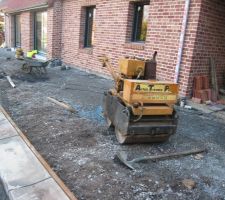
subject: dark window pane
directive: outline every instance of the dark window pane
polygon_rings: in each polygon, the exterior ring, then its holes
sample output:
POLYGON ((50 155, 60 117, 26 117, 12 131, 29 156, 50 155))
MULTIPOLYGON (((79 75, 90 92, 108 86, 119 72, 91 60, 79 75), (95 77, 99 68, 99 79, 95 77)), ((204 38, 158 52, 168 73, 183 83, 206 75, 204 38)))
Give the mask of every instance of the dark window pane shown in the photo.
POLYGON ((85 32, 85 38, 84 47, 89 47, 93 46, 94 42, 95 25, 95 15, 96 11, 95 7, 87 7, 86 10, 86 15, 85 32))
POLYGON ((35 37, 35 49, 39 51, 44 53, 47 52, 47 12, 37 12, 35 16, 35 33, 34 31, 35 37))
POLYGON ((21 45, 21 28, 20 15, 15 15, 14 19, 15 21, 15 47, 20 47, 21 45))
POLYGON ((137 4, 135 5, 134 14, 134 19, 133 36, 133 41, 145 41, 146 39, 147 31, 148 21, 149 9, 149 5, 137 4))

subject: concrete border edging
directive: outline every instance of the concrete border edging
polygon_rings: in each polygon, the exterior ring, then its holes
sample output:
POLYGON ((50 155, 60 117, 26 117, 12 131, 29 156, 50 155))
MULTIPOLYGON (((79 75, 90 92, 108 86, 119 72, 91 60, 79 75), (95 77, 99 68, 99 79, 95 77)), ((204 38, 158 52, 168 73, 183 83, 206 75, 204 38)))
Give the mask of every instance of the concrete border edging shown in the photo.
MULTIPOLYGON (((0 104, 0 113, 2 113, 18 134, 18 136, 16 135, 14 135, 10 137, 5 138, 7 141, 7 139, 10 140, 11 138, 16 139, 14 138, 18 139, 20 138, 31 152, 38 161, 42 167, 46 170, 49 175, 49 177, 48 178, 46 174, 46 180, 42 180, 48 182, 47 186, 49 184, 51 185, 54 181, 54 185, 56 183, 59 187, 58 186, 57 191, 62 190, 63 193, 71 200, 77 200, 77 199, 74 195, 63 182, 58 176, 51 168, 47 162, 44 159, 38 152, 30 142, 27 138, 17 126, 8 114, 0 104), (48 180, 51 179, 53 180, 48 180)), ((4 180, 4 179, 2 179, 4 185, 5 187, 4 180)), ((40 186, 41 187, 42 183, 40 186)), ((12 197, 10 198, 13 199, 12 197)), ((12 196, 14 195, 10 195, 12 196)), ((10 192, 10 189, 9 190, 10 192)))

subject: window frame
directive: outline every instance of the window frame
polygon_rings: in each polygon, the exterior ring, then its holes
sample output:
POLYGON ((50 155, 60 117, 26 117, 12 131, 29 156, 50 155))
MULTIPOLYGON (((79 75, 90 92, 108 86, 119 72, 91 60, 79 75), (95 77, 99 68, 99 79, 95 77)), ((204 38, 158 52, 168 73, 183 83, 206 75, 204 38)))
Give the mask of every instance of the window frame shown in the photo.
POLYGON ((137 27, 142 26, 143 20, 143 15, 142 17, 141 24, 142 25, 138 24, 141 22, 138 23, 139 19, 138 20, 139 14, 138 16, 138 11, 137 11, 139 6, 143 7, 142 8, 142 16, 143 14, 144 16, 144 6, 149 5, 151 4, 148 2, 135 2, 133 6, 134 10, 133 23, 132 32, 132 36, 131 40, 132 42, 145 43, 146 39, 145 40, 141 40, 138 35, 138 32, 141 31, 137 29, 139 28, 137 27))
POLYGON ((95 19, 96 11, 96 6, 87 6, 89 7, 85 7, 85 20, 84 37, 84 48, 92 48, 93 46, 93 28, 95 19), (92 18, 90 22, 89 17, 90 12, 92 14, 92 18), (90 30, 91 27, 91 32, 90 30))
POLYGON ((18 48, 21 47, 21 20, 20 22, 21 18, 20 14, 17 14, 13 16, 14 18, 14 38, 15 38, 14 42, 14 46, 18 48), (18 21, 17 20, 19 16, 20 25, 19 23, 20 28, 18 29, 18 24, 17 23, 18 21), (19 41, 17 41, 17 37, 18 31, 19 30, 19 41))
POLYGON ((38 52, 38 54, 45 56, 47 53, 47 49, 45 53, 45 51, 38 50, 37 35, 37 15, 38 13, 42 13, 46 12, 47 14, 47 10, 39 10, 41 11, 37 11, 33 13, 33 35, 34 39, 33 37, 34 50, 37 50, 38 52))

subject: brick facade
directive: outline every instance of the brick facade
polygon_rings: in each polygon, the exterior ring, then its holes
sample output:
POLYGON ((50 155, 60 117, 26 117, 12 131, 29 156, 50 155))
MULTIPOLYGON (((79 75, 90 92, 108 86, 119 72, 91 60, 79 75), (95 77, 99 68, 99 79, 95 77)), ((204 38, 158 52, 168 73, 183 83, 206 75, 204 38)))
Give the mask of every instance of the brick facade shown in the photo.
POLYGON ((180 94, 183 96, 191 96, 192 89, 193 83, 193 76, 192 71, 193 71, 192 67, 194 58, 194 53, 193 55, 194 50, 196 47, 197 34, 199 21, 202 2, 201 0, 192 0, 190 6, 188 21, 185 37, 184 47, 183 52, 179 78, 180 90, 180 94))
POLYGON ((47 40, 48 48, 48 58, 61 58, 61 45, 62 27, 62 1, 60 0, 56 0, 53 6, 53 7, 48 8, 47 12, 48 18, 48 36, 47 40))
MULTIPOLYGON (((201 6, 198 25, 196 34, 194 42, 195 43, 192 60, 191 69, 189 76, 189 80, 188 84, 192 87, 193 77, 197 75, 209 75, 209 58, 212 57, 215 61, 216 66, 217 70, 217 73, 219 88, 225 87, 225 33, 225 2, 218 0, 210 1, 212 0, 203 0, 201 6)), ((191 88, 188 89, 191 90, 191 88)))
POLYGON ((3 18, 1 11, 0 14, 0 44, 1 46, 4 41, 4 30, 3 32, 4 24, 4 16, 3 18))
MULTIPOLYGON (((173 81, 175 74, 175 67, 177 63, 178 51, 185 4, 185 0, 151 0, 149 10, 147 37, 145 43, 137 43, 131 42, 131 36, 133 21, 133 3, 138 2, 143 0, 115 0, 111 1, 103 0, 55 0, 53 5, 48 7, 48 57, 62 58, 64 62, 81 68, 103 74, 108 74, 108 72, 101 64, 98 60, 98 57, 104 54, 110 57, 114 66, 117 67, 119 58, 125 56, 135 56, 147 58, 151 58, 154 51, 158 51, 158 57, 157 78, 161 80, 173 81), (93 48, 83 48, 84 43, 85 9, 88 6, 96 6, 95 31, 95 43, 93 48)), ((225 49, 224 23, 225 15, 223 11, 225 6, 225 2, 218 0, 192 0, 191 2, 186 33, 179 80, 180 86, 180 96, 191 96, 193 77, 196 75, 209 75, 209 67, 208 60, 210 56, 214 57, 216 61, 219 83, 221 88, 223 81, 225 59, 223 57, 225 49)), ((33 48, 33 36, 32 19, 33 11, 21 12, 22 22, 22 46, 26 51, 33 48)), ((13 27, 9 16, 6 20, 7 32, 7 44, 12 45, 13 37, 12 31, 13 27)))
POLYGON ((101 67, 101 64, 98 60, 97 56, 104 54, 108 55, 113 61, 114 66, 116 67, 119 57, 128 56, 126 55, 150 58, 154 51, 158 51, 158 79, 173 80, 174 74, 174 69, 176 64, 181 26, 184 10, 184 1, 160 1, 152 0, 150 4, 149 27, 148 25, 147 39, 145 44, 130 42, 131 38, 128 33, 131 29, 133 17, 130 14, 129 10, 131 1, 121 1, 117 0, 111 1, 98 1, 98 4, 94 1, 88 1, 88 5, 84 5, 83 1, 64 0, 63 5, 63 28, 62 42, 63 40, 62 57, 65 63, 71 63, 75 65, 102 73, 109 73, 101 67), (85 6, 90 5, 96 5, 96 35, 95 39, 96 43, 92 49, 83 49, 80 43, 81 28, 80 27, 84 22, 84 17, 82 14, 82 6, 85 6))
POLYGON ((33 16, 31 12, 24 12, 20 14, 21 24, 21 45, 24 51, 26 52, 31 50, 32 48, 33 50, 34 42, 33 23, 33 16))
POLYGON ((5 41, 7 45, 7 46, 12 47, 14 46, 13 41, 14 41, 14 37, 13 33, 14 31, 14 27, 12 23, 13 19, 12 21, 12 16, 6 15, 5 18, 5 41))

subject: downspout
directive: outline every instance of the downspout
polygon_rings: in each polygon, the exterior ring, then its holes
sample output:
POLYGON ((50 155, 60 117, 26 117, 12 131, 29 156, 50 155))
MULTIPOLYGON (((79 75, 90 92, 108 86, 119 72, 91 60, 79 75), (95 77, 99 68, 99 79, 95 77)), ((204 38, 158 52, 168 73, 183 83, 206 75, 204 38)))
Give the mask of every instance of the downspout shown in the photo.
POLYGON ((177 83, 178 83, 179 78, 180 70, 182 59, 184 44, 185 40, 185 36, 187 27, 188 18, 190 7, 191 0, 186 0, 185 3, 185 9, 183 18, 181 34, 180 36, 180 40, 178 54, 177 62, 175 71, 175 75, 174 82, 177 83))

